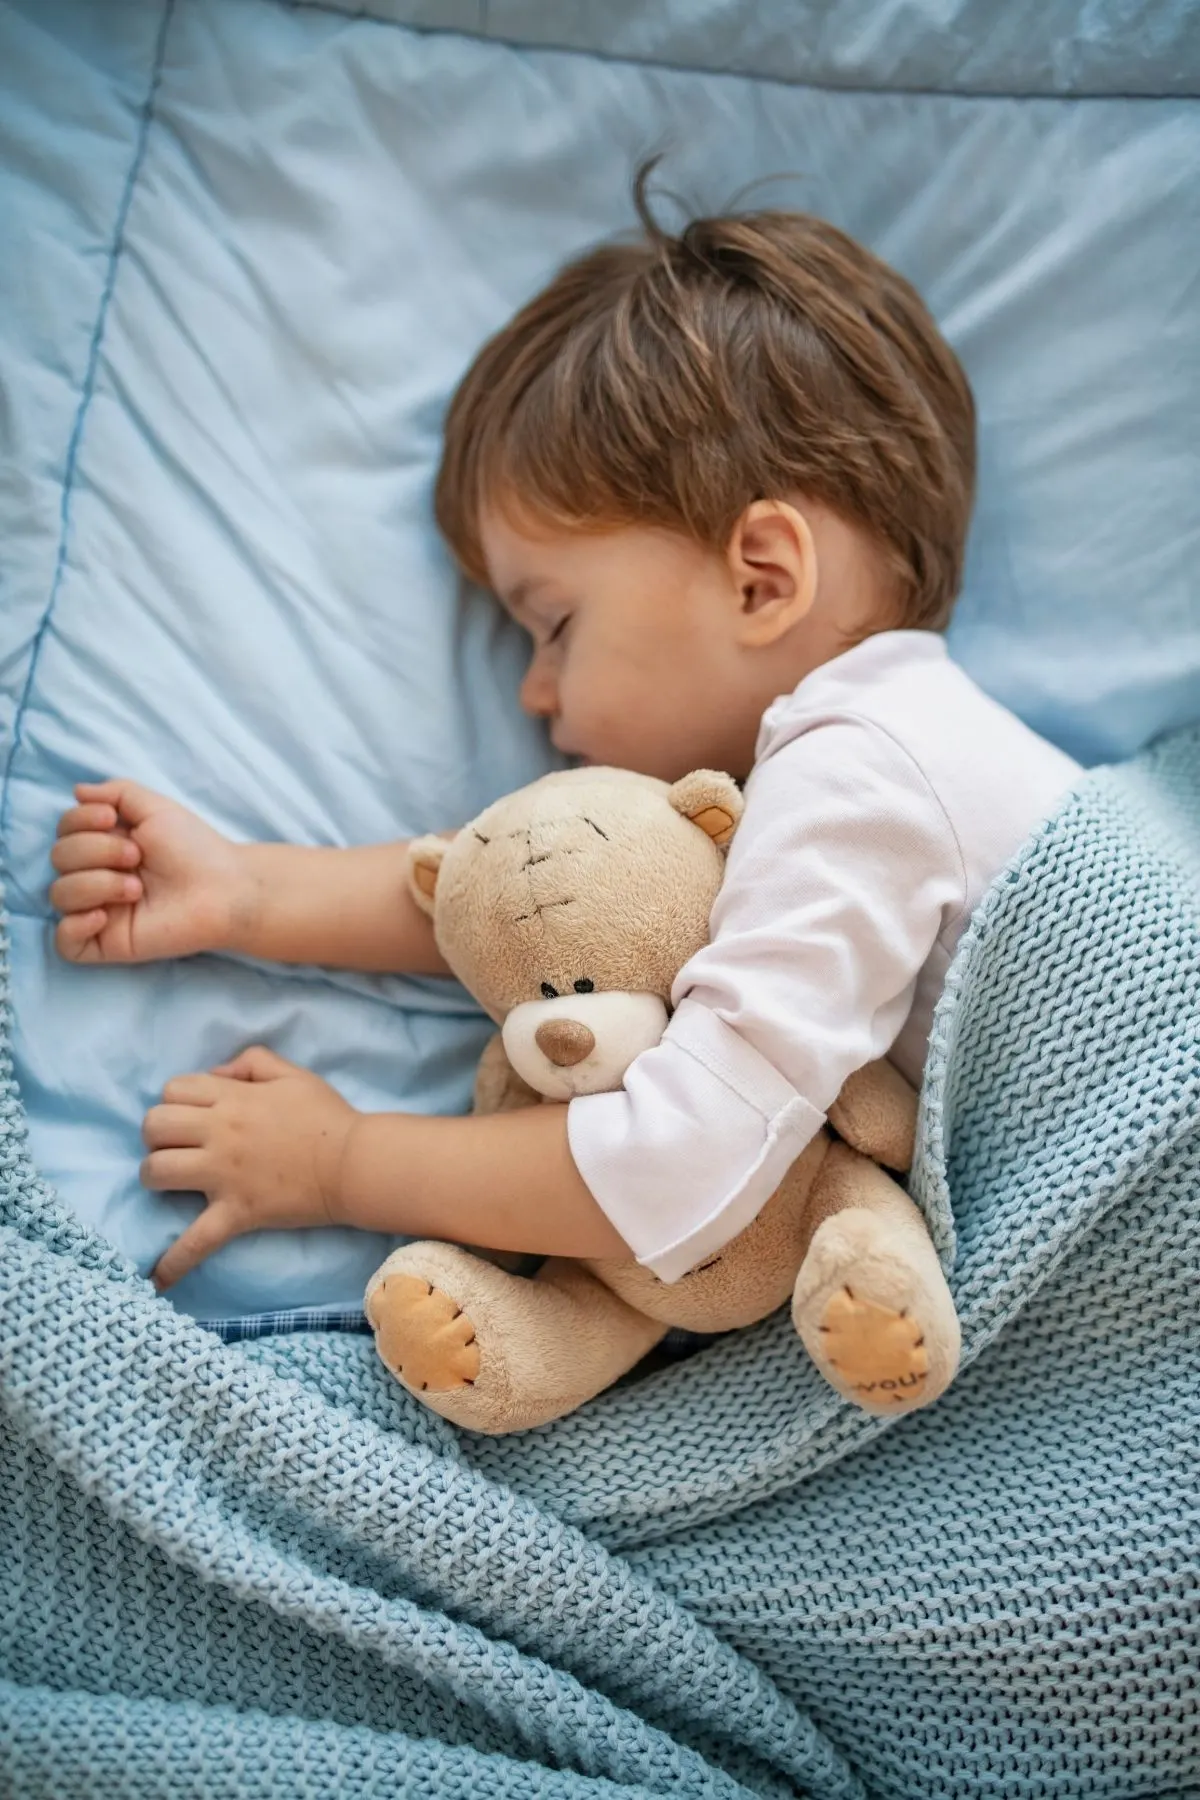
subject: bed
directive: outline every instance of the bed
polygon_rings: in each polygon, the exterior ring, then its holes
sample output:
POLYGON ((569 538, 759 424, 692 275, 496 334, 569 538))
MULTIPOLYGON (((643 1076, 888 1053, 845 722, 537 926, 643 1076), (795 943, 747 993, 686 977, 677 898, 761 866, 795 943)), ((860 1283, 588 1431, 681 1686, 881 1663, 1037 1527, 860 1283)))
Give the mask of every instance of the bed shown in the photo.
POLYGON ((1200 1786, 1194 1682, 1199 1608, 1194 1307, 1200 1198, 1200 743, 1200 437, 1200 17, 1192 5, 883 0, 615 4, 375 0, 366 6, 245 0, 29 0, 0 13, 0 443, 0 733, 6 932, 0 1227, 0 1789, 21 1795, 359 1793, 1168 1796, 1200 1786), (956 966, 930 1052, 915 1189, 954 1264, 967 1366, 934 1411, 880 1428, 824 1394, 783 1318, 644 1375, 555 1427, 496 1443, 453 1431, 389 1381, 359 1325, 362 1288, 390 1241, 344 1231, 238 1239, 160 1300, 144 1277, 198 1202, 139 1188, 139 1121, 168 1078, 261 1040, 334 1081, 357 1106, 451 1112, 465 1106, 487 1023, 452 984, 210 958, 119 971, 68 968, 53 953, 47 852, 73 782, 121 772, 177 795, 235 837, 352 844, 444 827, 552 765, 548 746, 516 705, 523 641, 452 569, 429 515, 441 413, 472 350, 571 253, 632 224, 632 171, 663 150, 661 186, 695 211, 759 201, 819 211, 872 245, 919 285, 969 371, 980 406, 981 492, 951 650, 978 680, 1093 771, 988 898, 956 966))

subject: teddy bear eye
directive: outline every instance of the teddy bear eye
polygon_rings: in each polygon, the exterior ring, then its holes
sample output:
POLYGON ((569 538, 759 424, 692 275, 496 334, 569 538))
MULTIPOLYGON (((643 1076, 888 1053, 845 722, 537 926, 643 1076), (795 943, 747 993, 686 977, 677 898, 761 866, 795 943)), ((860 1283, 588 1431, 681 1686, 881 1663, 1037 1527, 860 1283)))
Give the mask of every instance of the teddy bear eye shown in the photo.
POLYGON ((544 998, 549 999, 558 997, 558 991, 550 983, 544 982, 541 985, 541 992, 544 998))
POLYGON ((574 991, 579 994, 585 994, 594 992, 594 983, 589 979, 578 979, 573 983, 574 991))

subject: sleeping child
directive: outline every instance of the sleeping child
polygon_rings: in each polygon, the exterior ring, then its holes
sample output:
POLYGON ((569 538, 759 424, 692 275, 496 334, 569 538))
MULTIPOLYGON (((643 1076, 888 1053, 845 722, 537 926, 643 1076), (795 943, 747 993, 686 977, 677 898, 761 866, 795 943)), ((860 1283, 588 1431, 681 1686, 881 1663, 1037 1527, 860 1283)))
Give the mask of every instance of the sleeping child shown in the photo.
MULTIPOLYGON (((320 1079, 258 1046, 213 1070, 176 1077, 144 1121, 146 1187, 202 1193, 207 1206, 161 1258, 154 1275, 164 1289, 240 1232, 331 1224, 549 1255, 635 1257, 666 1282, 676 1281, 743 1231, 817 1130, 848 1075, 882 1055, 919 1084, 934 1008, 958 940, 984 890, 1077 776, 1077 766, 979 689, 949 657, 943 635, 960 583, 975 478, 974 405, 965 374, 913 287, 866 249, 820 219, 783 211, 695 219, 676 235, 656 223, 638 186, 642 234, 574 260, 478 353, 450 407, 436 492, 437 520, 463 572, 491 589, 532 640, 522 699, 564 755, 672 780, 703 767, 745 780, 745 807, 705 945, 679 972, 666 1035, 631 1064, 622 1092, 475 1119, 359 1113, 320 1079)), ((126 779, 80 785, 52 852, 59 952, 82 966, 215 951, 368 970, 440 971, 430 923, 407 895, 403 843, 340 850, 229 842, 181 805, 126 779)))

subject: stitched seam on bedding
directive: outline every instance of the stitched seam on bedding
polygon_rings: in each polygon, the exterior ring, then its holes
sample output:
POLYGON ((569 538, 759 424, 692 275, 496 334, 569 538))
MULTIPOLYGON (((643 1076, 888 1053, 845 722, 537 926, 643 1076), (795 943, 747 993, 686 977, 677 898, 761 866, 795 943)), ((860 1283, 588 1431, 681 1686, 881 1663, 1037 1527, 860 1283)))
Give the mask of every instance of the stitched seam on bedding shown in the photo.
POLYGON ((84 425, 95 387, 101 347, 124 241, 126 224, 143 159, 164 60, 167 33, 176 0, 165 0, 145 99, 142 105, 132 159, 117 209, 106 273, 91 339, 81 395, 66 452, 60 507, 60 538, 46 606, 32 640, 28 667, 13 719, 12 735, 4 768, 2 796, 0 800, 0 857, 5 856, 10 822, 13 767, 23 742, 22 727, 34 684, 40 653, 63 579, 70 536, 71 505, 84 425))
POLYGON ((1117 89, 1046 89, 1032 93, 1008 90, 949 86, 890 85, 880 86, 765 75, 749 69, 730 69, 680 63, 664 58, 605 51, 586 46, 522 40, 491 33, 487 21, 487 0, 483 0, 483 21, 478 28, 424 25, 374 14, 367 6, 338 5, 335 0, 274 0, 292 12, 306 10, 349 21, 363 21, 425 37, 455 37, 498 45, 520 53, 549 53, 671 73, 721 79, 750 81, 763 85, 836 94, 980 101, 1068 104, 1096 101, 1165 103, 1197 98, 1196 90, 1132 93, 1117 89))

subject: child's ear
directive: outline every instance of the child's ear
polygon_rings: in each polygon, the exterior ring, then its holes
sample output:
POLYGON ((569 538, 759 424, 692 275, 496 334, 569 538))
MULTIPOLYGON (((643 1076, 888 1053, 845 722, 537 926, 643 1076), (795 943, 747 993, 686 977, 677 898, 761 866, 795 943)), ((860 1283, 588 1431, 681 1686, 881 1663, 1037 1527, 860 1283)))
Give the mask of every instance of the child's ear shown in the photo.
POLYGON ((743 797, 734 780, 727 774, 706 770, 694 771, 683 777, 670 788, 667 799, 673 808, 696 825, 722 850, 727 849, 744 809, 743 797))
POLYGON ((412 840, 407 850, 407 873, 409 889, 416 904, 429 918, 434 916, 436 886, 442 862, 451 840, 441 836, 429 835, 412 840))
POLYGON ((729 567, 740 598, 740 641, 754 648, 774 643, 811 611, 817 592, 817 554, 811 526, 801 511, 785 502, 761 500, 749 505, 734 526, 727 552, 729 567))

